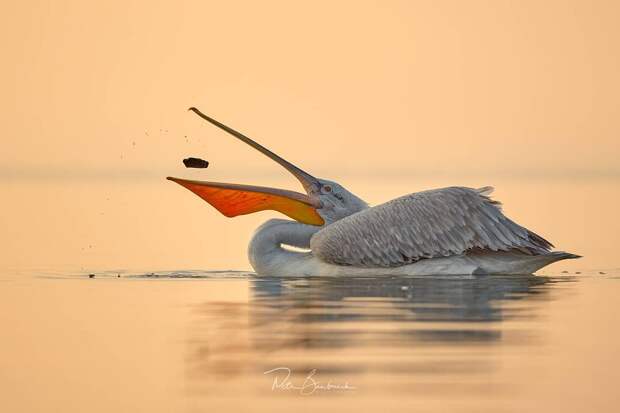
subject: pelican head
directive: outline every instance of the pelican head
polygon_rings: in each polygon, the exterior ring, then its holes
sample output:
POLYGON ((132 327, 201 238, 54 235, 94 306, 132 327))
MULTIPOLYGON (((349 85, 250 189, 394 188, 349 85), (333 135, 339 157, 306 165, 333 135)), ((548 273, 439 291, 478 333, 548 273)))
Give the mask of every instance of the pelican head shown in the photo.
POLYGON ((322 206, 317 211, 327 224, 332 223, 362 210, 368 208, 368 204, 364 201, 337 183, 329 180, 321 179, 317 179, 320 187, 315 195, 319 200, 322 206))
POLYGON ((246 136, 206 115, 193 107, 189 109, 205 120, 225 131, 262 153, 282 166, 298 179, 305 190, 305 194, 282 189, 247 185, 189 180, 171 177, 166 178, 185 187, 209 203, 226 216, 232 217, 270 209, 278 211, 302 223, 311 225, 320 226, 326 225, 369 207, 365 202, 335 182, 316 178, 246 136))

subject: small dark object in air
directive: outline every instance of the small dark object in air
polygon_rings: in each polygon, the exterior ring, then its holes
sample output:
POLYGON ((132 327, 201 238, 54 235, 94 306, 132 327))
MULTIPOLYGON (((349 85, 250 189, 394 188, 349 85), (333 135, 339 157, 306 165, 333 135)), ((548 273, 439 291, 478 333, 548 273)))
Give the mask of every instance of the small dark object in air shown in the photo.
POLYGON ((599 274, 603 275, 606 274, 605 272, 601 271, 599 271, 599 274))
POLYGON ((567 274, 569 272, 565 270, 561 272, 564 274, 567 274))
POLYGON ((575 274, 581 274, 581 272, 580 271, 576 271, 575 274))
POLYGON ((183 159, 183 162, 186 168, 206 168, 209 166, 209 162, 199 158, 195 158, 191 157, 189 158, 183 159))
POLYGON ((93 274, 92 272, 90 275, 89 273, 89 278, 94 278, 95 276, 94 272, 93 274))

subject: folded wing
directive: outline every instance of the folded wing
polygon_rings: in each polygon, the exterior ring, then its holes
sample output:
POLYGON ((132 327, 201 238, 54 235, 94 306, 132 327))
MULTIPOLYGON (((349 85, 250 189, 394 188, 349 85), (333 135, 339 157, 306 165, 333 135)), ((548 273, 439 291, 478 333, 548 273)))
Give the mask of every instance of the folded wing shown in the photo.
POLYGON ((499 203, 489 198, 492 187, 477 189, 461 187, 449 187, 410 194, 354 214, 327 226, 315 234, 311 240, 311 248, 314 255, 326 262, 342 265, 377 267, 391 267, 409 264, 421 259, 457 255, 470 250, 483 250, 498 251, 519 250, 527 254, 539 254, 548 252, 553 246, 543 238, 510 220, 502 213, 499 203))

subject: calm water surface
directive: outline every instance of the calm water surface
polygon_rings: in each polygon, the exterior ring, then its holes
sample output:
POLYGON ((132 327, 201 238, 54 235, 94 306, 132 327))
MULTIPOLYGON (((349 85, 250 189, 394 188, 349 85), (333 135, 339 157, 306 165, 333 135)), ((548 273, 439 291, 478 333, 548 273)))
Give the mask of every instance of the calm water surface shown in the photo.
POLYGON ((215 408, 232 411, 355 410, 484 411, 615 411, 618 395, 616 388, 620 376, 617 298, 620 293, 620 272, 498 277, 336 278, 260 278, 248 273, 177 271, 136 274, 99 273, 92 279, 85 275, 50 274, 33 277, 3 277, 0 298, 5 309, 0 317, 4 330, 0 380, 6 411, 210 411, 215 408))

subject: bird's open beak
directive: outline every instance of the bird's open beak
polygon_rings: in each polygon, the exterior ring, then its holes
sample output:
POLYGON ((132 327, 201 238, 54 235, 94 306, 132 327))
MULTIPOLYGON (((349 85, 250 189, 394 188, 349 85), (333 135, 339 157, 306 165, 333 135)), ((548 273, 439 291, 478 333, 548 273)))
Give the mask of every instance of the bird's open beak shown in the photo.
POLYGON ((320 226, 325 223, 316 210, 322 206, 316 194, 320 188, 320 184, 317 179, 269 150, 251 139, 214 119, 203 114, 197 109, 193 107, 189 109, 205 120, 222 129, 264 154, 282 166, 295 176, 302 184, 307 194, 298 193, 293 191, 257 186, 198 181, 188 180, 170 177, 166 178, 183 186, 193 192, 213 206, 226 216, 232 217, 269 209, 278 211, 302 223, 320 226))

